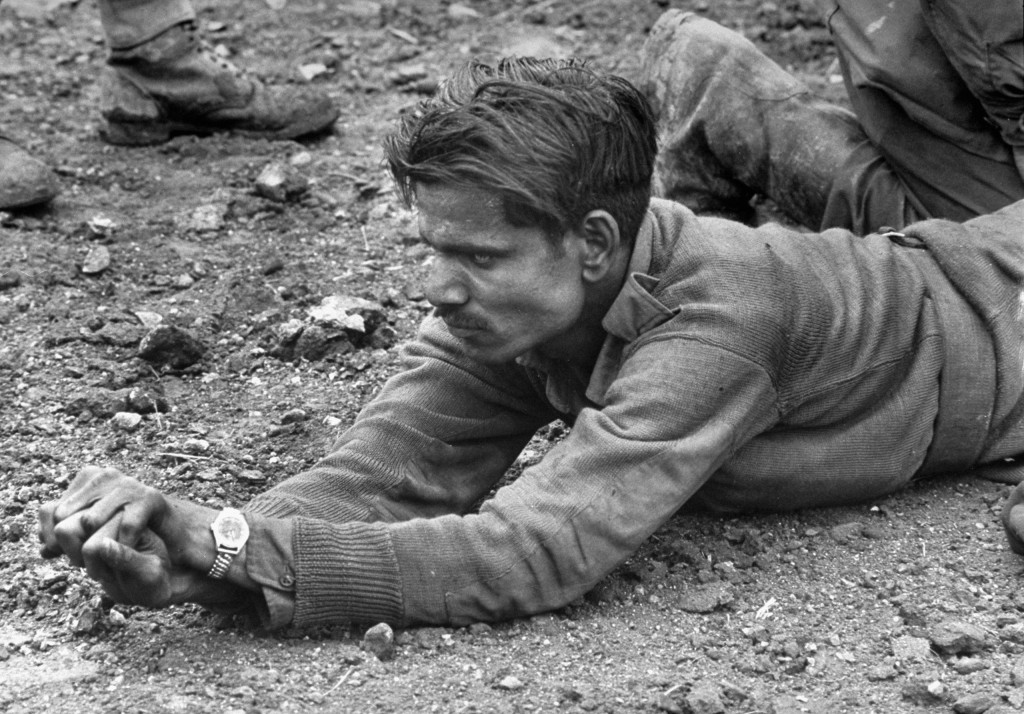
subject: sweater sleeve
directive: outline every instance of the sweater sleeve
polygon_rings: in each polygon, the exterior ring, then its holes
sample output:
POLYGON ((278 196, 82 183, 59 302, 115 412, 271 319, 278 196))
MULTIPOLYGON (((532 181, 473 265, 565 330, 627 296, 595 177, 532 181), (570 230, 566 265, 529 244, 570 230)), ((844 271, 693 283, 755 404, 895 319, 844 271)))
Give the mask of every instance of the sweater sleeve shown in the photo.
POLYGON ((330 454, 309 470, 287 480, 252 500, 245 511, 262 516, 288 520, 292 535, 291 567, 294 572, 295 624, 330 621, 400 621, 402 617, 399 571, 390 535, 384 523, 466 512, 490 491, 539 427, 558 417, 519 366, 489 368, 466 360, 438 320, 426 321, 417 339, 403 349, 403 370, 391 380, 336 443, 330 454))
MULTIPOLYGON (((363 519, 340 523, 335 519, 297 517, 294 542, 296 581, 295 622, 300 625, 352 619, 383 619, 399 624, 426 623, 461 624, 520 616, 560 607, 584 593, 628 556, 687 500, 740 444, 772 424, 777 417, 776 396, 770 379, 762 367, 715 345, 651 332, 625 361, 602 406, 581 411, 570 435, 516 481, 500 489, 475 513, 451 512, 433 517, 375 518, 371 507, 363 519)), ((429 471, 408 449, 433 445, 432 440, 415 439, 399 460, 407 469, 429 471)), ((325 479, 344 465, 337 451, 319 473, 325 479)), ((364 451, 348 458, 351 463, 382 457, 364 451)), ((266 501, 267 505, 291 490, 287 481, 266 501)), ((365 434, 359 441, 364 445, 373 441, 365 434)), ((381 471, 395 468, 380 462, 381 471)))

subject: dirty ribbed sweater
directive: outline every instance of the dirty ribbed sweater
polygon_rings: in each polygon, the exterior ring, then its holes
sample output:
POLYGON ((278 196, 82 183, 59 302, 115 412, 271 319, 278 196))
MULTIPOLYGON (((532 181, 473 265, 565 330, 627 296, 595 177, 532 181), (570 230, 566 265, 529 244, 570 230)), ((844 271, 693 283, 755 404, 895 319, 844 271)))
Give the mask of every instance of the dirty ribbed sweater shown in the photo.
POLYGON ((694 215, 679 205, 655 200, 640 231, 625 284, 604 321, 606 343, 589 373, 529 353, 507 366, 483 366, 467 359, 439 320, 430 317, 403 351, 404 369, 371 401, 325 459, 253 500, 247 510, 289 537, 291 548, 278 567, 294 573, 294 624, 305 625, 347 621, 456 624, 521 616, 559 607, 588 591, 689 500, 720 510, 785 509, 844 503, 882 496, 919 475, 1024 453, 1021 298, 1024 258, 1018 233, 1024 222, 1024 203, 961 227, 937 220, 919 224, 902 236, 857 238, 841 230, 806 235, 773 225, 756 228, 694 215), (561 417, 573 424, 569 435, 520 476, 470 511, 492 489, 539 426, 561 417))

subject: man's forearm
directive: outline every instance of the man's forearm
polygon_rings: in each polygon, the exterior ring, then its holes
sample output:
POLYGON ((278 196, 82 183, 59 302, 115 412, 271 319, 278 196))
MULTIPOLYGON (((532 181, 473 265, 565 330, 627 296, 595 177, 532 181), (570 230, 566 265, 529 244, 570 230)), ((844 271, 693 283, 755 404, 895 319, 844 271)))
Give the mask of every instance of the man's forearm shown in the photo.
POLYGON ((188 603, 195 603, 213 610, 235 609, 240 605, 246 602, 250 595, 250 590, 227 580, 215 580, 193 570, 184 570, 172 576, 172 593, 169 605, 188 603))
POLYGON ((245 567, 247 548, 243 548, 233 559, 223 580, 206 577, 218 554, 211 527, 219 511, 181 499, 169 498, 169 507, 167 515, 155 529, 157 533, 167 544, 172 562, 177 566, 196 572, 199 578, 183 578, 180 594, 176 589, 175 597, 183 597, 176 602, 189 602, 208 603, 197 598, 225 598, 230 593, 234 593, 236 598, 240 590, 259 591, 260 585, 250 578, 245 567))

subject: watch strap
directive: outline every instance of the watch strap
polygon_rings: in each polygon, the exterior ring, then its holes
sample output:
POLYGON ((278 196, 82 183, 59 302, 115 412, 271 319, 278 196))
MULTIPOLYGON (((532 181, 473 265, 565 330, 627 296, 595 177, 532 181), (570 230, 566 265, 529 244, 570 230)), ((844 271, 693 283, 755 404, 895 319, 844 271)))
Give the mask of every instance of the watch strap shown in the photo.
POLYGON ((231 562, 236 553, 220 550, 218 553, 213 564, 207 574, 210 577, 216 579, 223 579, 226 575, 231 562))

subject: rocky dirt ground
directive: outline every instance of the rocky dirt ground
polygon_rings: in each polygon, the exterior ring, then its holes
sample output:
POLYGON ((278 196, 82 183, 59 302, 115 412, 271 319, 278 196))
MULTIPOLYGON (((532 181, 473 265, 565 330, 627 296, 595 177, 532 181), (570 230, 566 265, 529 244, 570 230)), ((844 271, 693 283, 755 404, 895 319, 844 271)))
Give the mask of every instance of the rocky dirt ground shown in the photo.
MULTIPOLYGON (((233 137, 183 138, 149 149, 107 147, 97 136, 98 78, 105 51, 93 4, 63 0, 8 0, 0 9, 0 125, 56 167, 64 193, 48 208, 0 217, 0 710, 11 712, 533 712, 562 711, 780 714, 926 711, 999 714, 1024 708, 1024 562, 1007 551, 996 516, 1007 487, 965 476, 922 484, 881 501, 848 508, 735 518, 681 514, 588 596, 557 613, 491 626, 397 631, 393 651, 380 651, 359 627, 265 633, 190 607, 158 612, 111 606, 81 572, 36 556, 35 515, 40 504, 58 496, 82 464, 113 464, 176 494, 214 505, 236 504, 313 462, 396 367, 396 348, 428 309, 418 285, 428 256, 380 167, 379 138, 394 117, 464 59, 512 54, 587 56, 601 66, 631 77, 646 30, 667 6, 693 9, 739 30, 822 93, 842 98, 827 31, 807 1, 488 0, 201 1, 201 24, 218 51, 273 82, 307 82, 331 93, 344 109, 331 134, 303 143, 257 141, 233 137)), ((520 461, 537 459, 562 426, 539 435, 520 461)))

